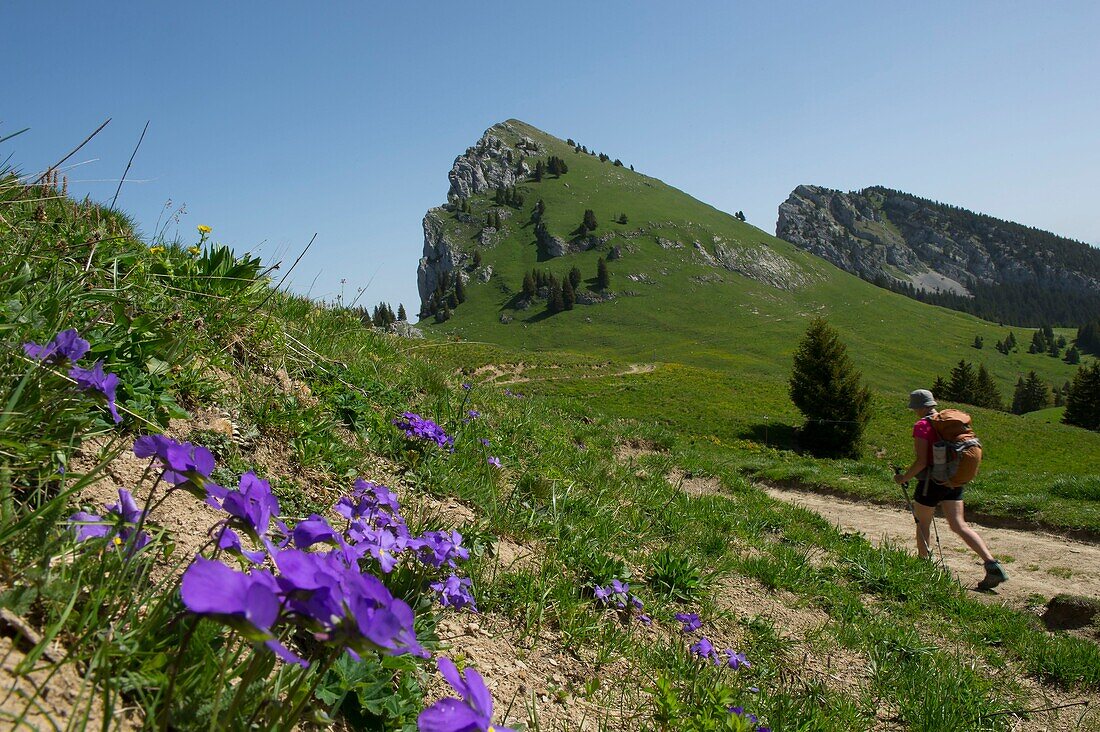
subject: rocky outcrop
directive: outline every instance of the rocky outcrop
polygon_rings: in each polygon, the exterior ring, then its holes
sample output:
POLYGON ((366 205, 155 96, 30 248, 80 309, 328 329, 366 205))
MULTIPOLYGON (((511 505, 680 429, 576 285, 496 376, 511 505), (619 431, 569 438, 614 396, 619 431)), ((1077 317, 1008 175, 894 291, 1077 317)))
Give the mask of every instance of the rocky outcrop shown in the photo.
MULTIPOLYGON (((843 269, 871 281, 929 293, 973 296, 974 302, 967 308, 987 318, 1027 323, 1039 318, 1072 323, 1073 310, 1096 310, 1100 302, 1100 250, 1053 234, 881 187, 848 193, 804 184, 796 188, 779 208, 777 236, 824 258, 843 269)), ((944 304, 952 304, 949 298, 941 298, 944 304)))
MULTIPOLYGON (((842 269, 870 280, 884 275, 916 284, 929 268, 907 244, 898 232, 867 197, 814 186, 802 185, 797 188, 779 208, 778 236, 831 262, 842 269)), ((944 278, 942 288, 965 294, 966 289, 959 279, 941 272, 944 278)))
POLYGON ((455 160, 449 175, 450 187, 447 200, 453 201, 500 188, 512 187, 530 175, 532 169, 523 158, 527 156, 538 156, 541 152, 540 146, 529 137, 522 136, 514 146, 507 143, 506 138, 516 138, 516 133, 506 121, 487 130, 478 142, 455 160))
POLYGON ((812 274, 767 246, 732 246, 719 237, 715 237, 712 253, 700 241, 694 241, 693 246, 696 259, 702 264, 716 268, 721 268, 767 284, 778 289, 789 290, 796 289, 812 283, 815 279, 812 274))
POLYGON ((423 314, 429 300, 446 273, 450 275, 466 257, 447 237, 444 219, 445 212, 439 208, 428 211, 423 220, 424 241, 422 257, 419 262, 417 274, 418 290, 421 301, 421 313, 423 314))

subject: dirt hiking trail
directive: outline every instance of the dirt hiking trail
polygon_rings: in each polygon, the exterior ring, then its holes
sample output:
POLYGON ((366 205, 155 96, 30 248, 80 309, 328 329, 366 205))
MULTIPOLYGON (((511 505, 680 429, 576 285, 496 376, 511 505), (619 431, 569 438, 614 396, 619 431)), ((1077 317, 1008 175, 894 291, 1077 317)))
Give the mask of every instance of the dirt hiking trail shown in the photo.
MULTIPOLYGON (((1010 580, 989 592, 977 591, 976 584, 984 575, 981 561, 949 528, 939 511, 936 519, 945 564, 962 586, 989 600, 1006 602, 1015 607, 1035 606, 1038 595, 1043 603, 1060 593, 1100 598, 1100 546, 1037 531, 987 527, 968 519, 1006 569, 1010 580)), ((844 531, 861 533, 877 546, 886 541, 915 553, 915 529, 912 514, 905 509, 855 502, 828 495, 761 485, 769 496, 790 504, 801 506, 818 514, 844 531)), ((938 563, 940 557, 932 532, 933 550, 938 563)))

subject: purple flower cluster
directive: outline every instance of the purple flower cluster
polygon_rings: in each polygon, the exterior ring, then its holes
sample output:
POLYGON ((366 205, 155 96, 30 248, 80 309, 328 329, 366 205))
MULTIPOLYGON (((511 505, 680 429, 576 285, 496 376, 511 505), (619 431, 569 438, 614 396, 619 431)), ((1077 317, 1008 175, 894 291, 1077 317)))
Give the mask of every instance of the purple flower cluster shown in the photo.
POLYGON ((651 625, 651 618, 643 612, 644 604, 640 598, 630 593, 629 583, 623 582, 614 578, 608 586, 593 585, 593 593, 598 603, 605 607, 614 607, 627 620, 634 616, 634 612, 637 611, 637 619, 645 625, 651 625))
POLYGON ((122 422, 117 410, 116 399, 119 379, 116 374, 103 372, 104 360, 99 360, 89 369, 79 366, 75 363, 89 351, 90 345, 87 341, 81 338, 75 329, 69 329, 58 333, 48 344, 40 345, 32 341, 23 345, 24 352, 28 357, 48 365, 58 364, 67 361, 72 364, 68 373, 81 391, 97 391, 105 397, 108 409, 115 424, 122 422))
POLYGON ((161 479, 171 485, 185 488, 199 496, 205 498, 207 494, 204 488, 214 467, 214 457, 205 447, 193 445, 189 442, 180 443, 161 435, 147 435, 138 438, 134 444, 133 450, 136 457, 141 458, 155 457, 163 468, 161 479))
POLYGON ((674 618, 682 624, 682 631, 685 633, 690 633, 700 629, 702 625, 699 615, 696 613, 676 613, 674 618))
POLYGON ((406 437, 434 442, 442 448, 453 450, 454 439, 445 432, 440 426, 430 419, 420 417, 419 415, 411 412, 404 412, 399 419, 393 419, 393 424, 405 432, 406 437))
POLYGON ((472 583, 470 579, 452 575, 443 580, 433 582, 430 586, 432 590, 440 595, 440 602, 442 606, 458 609, 469 607, 473 613, 478 611, 471 591, 472 583))
POLYGON ((47 365, 53 365, 65 361, 75 362, 84 356, 90 349, 89 342, 81 338, 75 329, 69 329, 58 333, 48 344, 40 345, 32 341, 23 345, 24 352, 30 358, 42 362, 47 365))
POLYGON ((460 698, 444 698, 422 711, 417 720, 419 732, 515 732, 510 728, 492 725, 493 702, 481 675, 472 668, 468 668, 464 675, 460 673, 454 663, 446 658, 440 658, 437 663, 440 673, 458 694, 460 698))
POLYGON ((185 606, 194 613, 211 616, 238 630, 249 640, 264 643, 285 660, 306 664, 278 642, 278 627, 303 627, 322 643, 357 655, 372 651, 395 655, 407 653, 427 657, 416 638, 411 607, 394 596, 379 578, 363 570, 359 562, 371 556, 385 572, 392 570, 397 558, 413 541, 398 511, 397 497, 386 487, 359 480, 353 493, 336 504, 335 511, 349 520, 345 532, 336 531, 322 516, 314 515, 296 524, 291 532, 279 516, 279 506, 266 481, 246 472, 235 491, 208 484, 209 503, 227 513, 219 538, 219 546, 258 565, 273 563, 276 573, 260 565, 241 572, 211 560, 199 559, 185 572, 180 593, 185 606), (238 529, 263 546, 265 551, 250 552, 241 546, 238 529), (307 551, 320 543, 331 547, 324 551, 307 551))
POLYGON ((143 513, 138 507, 131 493, 125 489, 118 489, 118 502, 105 507, 107 517, 82 511, 72 515, 69 519, 78 542, 84 542, 92 539, 109 538, 114 545, 121 547, 133 543, 132 552, 142 548, 150 542, 150 536, 144 531, 139 531, 138 526, 143 523, 143 513))
MULTIPOLYGON (((736 670, 742 667, 751 669, 751 664, 743 653, 736 652, 728 648, 720 652, 706 636, 700 636, 696 642, 689 647, 689 653, 701 660, 708 661, 717 666, 725 665, 732 669, 736 670)), ((701 629, 702 623, 697 613, 678 613, 673 617, 682 624, 682 631, 686 634, 693 633, 701 629)))

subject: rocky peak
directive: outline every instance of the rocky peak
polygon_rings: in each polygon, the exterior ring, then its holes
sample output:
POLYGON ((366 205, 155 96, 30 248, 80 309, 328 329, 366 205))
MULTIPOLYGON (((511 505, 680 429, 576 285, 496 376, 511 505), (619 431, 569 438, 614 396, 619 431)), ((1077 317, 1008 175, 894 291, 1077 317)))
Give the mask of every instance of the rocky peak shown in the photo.
POLYGON ((531 173, 531 167, 522 159, 529 155, 539 155, 542 151, 538 143, 528 136, 523 136, 511 122, 504 122, 489 128, 477 143, 456 158, 448 176, 450 184, 447 200, 452 201, 500 188, 512 187, 531 173))

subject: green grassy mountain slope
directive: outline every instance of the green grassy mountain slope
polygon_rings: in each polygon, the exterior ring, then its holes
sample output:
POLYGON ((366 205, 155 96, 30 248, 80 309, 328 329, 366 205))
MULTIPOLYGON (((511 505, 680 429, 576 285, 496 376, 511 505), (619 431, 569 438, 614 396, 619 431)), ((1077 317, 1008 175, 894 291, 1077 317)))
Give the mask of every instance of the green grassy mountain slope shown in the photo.
MULTIPOLYGON (((466 299, 446 322, 422 321, 433 334, 500 347, 466 345, 445 356, 450 364, 471 369, 487 364, 526 364, 524 390, 572 398, 618 416, 658 422, 685 439, 714 439, 735 451, 727 459, 774 478, 793 478, 882 500, 901 500, 889 477, 889 462, 909 463, 911 447, 905 393, 947 374, 960 359, 987 365, 1009 404, 1016 379, 1032 369, 1056 386, 1071 378, 1075 368, 1054 357, 1021 351, 1003 355, 991 346, 1012 330, 962 313, 922 303, 875 286, 657 180, 584 153, 523 123, 510 121, 487 132, 516 147, 525 136, 540 149, 525 162, 556 155, 567 161, 568 173, 517 183, 526 200, 519 209, 495 203, 491 187, 428 213, 435 244, 449 247, 447 258, 466 278, 466 299), (801 417, 788 398, 786 382, 794 349, 812 316, 825 316, 840 332, 874 394, 874 415, 868 432, 863 464, 800 458, 789 452, 801 417), (553 272, 561 280, 576 265, 585 276, 579 291, 601 301, 549 316, 540 297, 526 309, 516 309, 524 273, 535 267, 553 272), (590 207, 598 219, 594 248, 550 258, 537 240, 531 214, 540 198, 546 206, 543 222, 551 235, 568 238, 590 207), (613 298, 603 300, 595 289, 596 262, 618 251, 622 255, 608 260, 613 298), (482 234, 488 214, 506 213, 501 231, 482 234), (622 362, 601 371, 584 358, 622 362), (629 374, 629 362, 653 367, 629 374), (988 344, 978 351, 972 345, 977 334, 988 344), (759 444, 781 449, 760 455, 759 444), (617 378, 587 378, 594 373, 615 374, 617 378), (628 224, 614 222, 624 212, 628 224)), ((971 505, 989 514, 1100 531, 1100 512, 1091 496, 1100 481, 1100 434, 996 411, 968 407, 988 445, 982 474, 969 493, 971 505)), ((1016 339, 1027 344, 1031 333, 1017 328, 1016 339)))
POLYGON ((772 377, 786 369, 796 342, 811 317, 821 314, 844 333, 848 346, 873 387, 885 391, 906 391, 945 373, 960 359, 986 363, 1007 396, 1019 375, 1033 369, 1051 383, 1061 384, 1072 376, 1073 368, 1052 357, 972 349, 975 334, 992 345, 1010 330, 967 315, 920 303, 871 285, 794 246, 651 177, 574 150, 573 146, 513 119, 488 131, 512 143, 526 137, 538 143, 541 157, 556 155, 568 162, 567 174, 517 184, 526 197, 521 209, 494 204, 492 190, 468 197, 469 214, 437 208, 428 214, 440 221, 460 268, 468 274, 467 299, 448 322, 431 326, 442 333, 529 349, 561 349, 621 358, 681 363, 772 377), (593 289, 598 257, 609 257, 616 248, 622 256, 608 262, 614 299, 547 317, 542 299, 524 311, 512 309, 525 272, 537 267, 553 272, 561 280, 574 265, 585 275, 581 290, 593 289), (545 203, 544 223, 551 234, 566 238, 579 226, 586 208, 594 211, 600 226, 592 233, 602 243, 588 250, 549 259, 537 244, 532 213, 539 198, 545 203), (489 247, 478 242, 487 214, 498 210, 509 216, 489 247), (470 264, 475 250, 493 273, 482 283, 470 264), (614 221, 625 212, 628 224, 614 221))

